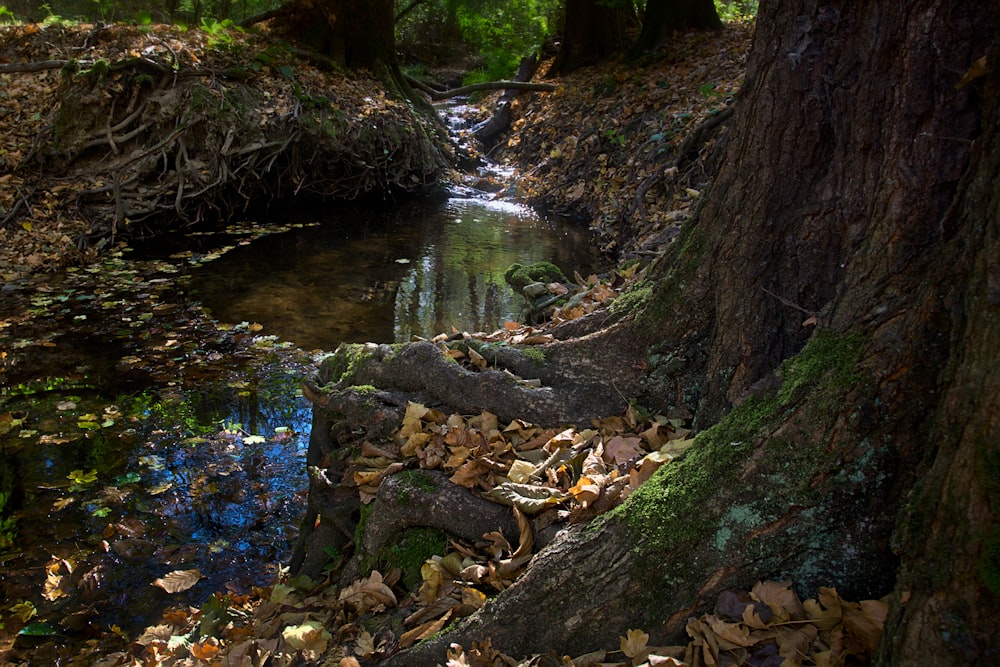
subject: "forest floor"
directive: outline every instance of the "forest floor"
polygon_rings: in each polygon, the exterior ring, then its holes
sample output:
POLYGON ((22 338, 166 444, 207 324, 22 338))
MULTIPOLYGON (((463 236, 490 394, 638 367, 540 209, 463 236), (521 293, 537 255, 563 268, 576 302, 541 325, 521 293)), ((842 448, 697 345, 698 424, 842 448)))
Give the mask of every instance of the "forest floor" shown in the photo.
MULTIPOLYGON (((585 69, 557 81, 557 92, 523 95, 515 102, 513 128, 489 156, 514 168, 514 178, 500 185, 507 196, 577 218, 597 231, 606 250, 619 257, 651 260, 673 241, 709 183, 716 146, 724 139, 724 120, 741 84, 753 26, 732 24, 719 33, 678 36, 643 65, 612 63, 585 69), (720 121, 709 134, 695 132, 714 117, 720 121)), ((225 665, 366 664, 442 629, 510 584, 531 558, 531 535, 524 533, 518 545, 495 536, 482 545, 451 543, 448 553, 422 568, 420 586, 406 586, 401 569, 389 567, 342 589, 330 581, 316 582, 283 576, 244 595, 221 590, 199 608, 176 606, 137 638, 91 624, 62 653, 80 665, 225 665), (476 572, 478 584, 469 583, 468 568, 476 572)), ((123 237, 93 244, 93 220, 80 212, 80 194, 104 184, 43 171, 37 144, 55 117, 67 76, 58 69, 0 73, 0 282, 6 291, 32 291, 69 267, 90 265, 103 253, 123 250, 123 237)), ((112 35, 70 55, 68 50, 91 26, 6 27, 0 38, 0 65, 81 58, 112 61, 129 54, 169 56, 185 65, 228 69, 242 44, 268 111, 277 117, 301 103, 303 86, 341 100, 346 108, 366 117, 399 114, 399 108, 364 79, 351 79, 296 61, 295 87, 276 64, 253 55, 274 52, 256 37, 111 27, 112 35)), ((821 600, 801 603, 786 584, 763 583, 751 593, 734 592, 714 614, 691 620, 691 644, 653 650, 637 628, 606 652, 572 659, 553 655, 543 664, 673 664, 722 654, 754 656, 750 664, 774 664, 778 653, 808 652, 811 643, 842 629, 841 617, 853 617, 862 630, 841 633, 868 647, 880 608, 844 602, 829 588, 821 600), (790 617, 797 631, 784 630, 790 617)), ((590 516, 613 505, 655 468, 680 452, 687 434, 675 416, 629 414, 596 426, 608 442, 603 455, 588 449, 591 477, 553 480, 545 498, 517 497, 515 505, 568 503, 564 513, 590 516), (619 478, 612 474, 615 464, 638 457, 651 461, 647 469, 619 478)), ((405 441, 449 428, 454 435, 491 432, 507 445, 533 443, 526 451, 561 441, 584 443, 597 433, 550 432, 530 424, 486 425, 486 414, 465 421, 416 406, 400 429, 405 441)), ((480 488, 492 477, 463 446, 450 442, 434 464, 425 447, 409 452, 422 468, 444 467, 480 488)), ((399 462, 376 444, 364 453, 368 466, 355 470, 356 483, 364 498, 399 462)), ((440 661, 453 666, 519 664, 494 649, 486 637, 477 647, 457 647, 440 661)), ((157 583, 166 592, 183 591, 199 580, 198 572, 180 569, 157 583)), ((32 664, 37 656, 29 631, 2 664, 32 664)), ((50 593, 73 579, 57 562, 47 578, 50 593)), ((528 458, 510 455, 504 475, 513 479, 528 469, 528 458)), ((3 608, 9 625, 27 609, 3 608)), ((54 634, 40 625, 35 637, 42 641, 54 634)), ((480 99, 485 118, 495 97, 480 99)), ((18 624, 29 629, 35 620, 27 614, 18 624)))

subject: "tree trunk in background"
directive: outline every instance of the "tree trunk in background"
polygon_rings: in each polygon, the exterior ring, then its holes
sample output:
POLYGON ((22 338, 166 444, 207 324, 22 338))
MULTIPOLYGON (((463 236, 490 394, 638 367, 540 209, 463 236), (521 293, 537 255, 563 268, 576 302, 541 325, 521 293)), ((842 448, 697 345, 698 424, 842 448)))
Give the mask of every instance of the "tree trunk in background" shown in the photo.
POLYGON ((763 3, 725 158, 700 213, 656 269, 652 295, 633 325, 653 342, 642 403, 657 408, 688 406, 705 428, 682 462, 664 467, 617 511, 589 526, 571 529, 537 555, 523 578, 458 627, 394 657, 392 665, 442 660, 447 645, 491 638, 493 646, 511 655, 613 648, 628 628, 644 628, 653 645, 682 639, 687 618, 711 607, 721 590, 747 590, 759 579, 793 579, 800 594, 813 595, 819 586, 834 586, 848 600, 890 595, 890 614, 876 660, 880 664, 996 664, 1000 659, 1000 532, 994 520, 1000 500, 1000 202, 1000 5, 959 0, 914 0, 896 3, 763 3))
POLYGON ((722 23, 716 11, 714 0, 648 0, 645 11, 641 32, 630 55, 634 57, 652 50, 674 32, 693 30, 713 30, 722 28, 722 23))
POLYGON ((312 48, 351 69, 368 69, 375 73, 381 73, 384 68, 395 64, 394 0, 323 0, 316 2, 305 0, 293 0, 288 5, 292 10, 288 19, 287 31, 312 48))
POLYGON ((603 0, 566 0, 561 44, 555 59, 546 76, 560 76, 585 66, 597 64, 622 51, 626 42, 625 31, 630 17, 626 5, 631 8, 631 3, 610 3, 603 0))

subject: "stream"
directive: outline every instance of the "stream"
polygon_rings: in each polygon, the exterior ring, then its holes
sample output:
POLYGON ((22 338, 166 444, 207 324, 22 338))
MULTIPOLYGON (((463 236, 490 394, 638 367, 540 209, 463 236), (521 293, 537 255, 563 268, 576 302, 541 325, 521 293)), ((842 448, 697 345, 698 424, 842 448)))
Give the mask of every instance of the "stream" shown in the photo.
POLYGON ((155 622, 166 608, 202 605, 215 590, 243 594, 271 582, 294 544, 306 497, 305 455, 312 412, 298 385, 339 342, 401 342, 453 330, 490 331, 517 317, 524 300, 504 284, 503 273, 512 262, 552 261, 570 276, 592 272, 599 261, 586 230, 464 188, 446 196, 380 206, 274 210, 267 220, 233 225, 226 232, 159 240, 154 247, 108 252, 98 265, 47 277, 44 286, 5 285, 0 306, 0 595, 0 654, 23 628, 34 628, 31 639, 58 643, 112 629, 128 636, 155 622), (192 578, 186 589, 170 592, 153 582, 174 576, 192 578))

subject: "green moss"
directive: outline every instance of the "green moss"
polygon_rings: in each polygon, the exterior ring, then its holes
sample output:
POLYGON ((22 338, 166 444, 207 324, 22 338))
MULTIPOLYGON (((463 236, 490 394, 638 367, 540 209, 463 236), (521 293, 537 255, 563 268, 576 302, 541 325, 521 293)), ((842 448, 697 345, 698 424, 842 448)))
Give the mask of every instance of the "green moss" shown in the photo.
POLYGON ((778 398, 785 405, 796 398, 803 388, 816 381, 820 376, 825 376, 825 384, 832 388, 846 388, 860 379, 860 375, 855 369, 863 344, 863 339, 859 334, 845 335, 821 329, 812 336, 804 349, 797 355, 784 363, 778 371, 783 383, 778 398))
POLYGON ((399 487, 404 488, 409 487, 418 489, 428 493, 434 493, 437 489, 437 485, 434 479, 424 471, 420 470, 405 470, 394 475, 399 487))
POLYGON ((653 294, 653 288, 652 284, 645 281, 639 281, 631 286, 627 291, 621 294, 613 301, 609 307, 609 311, 612 316, 616 318, 635 312, 640 312, 644 311, 652 298, 653 294))
POLYGON ((566 278, 558 267, 548 262, 538 262, 526 266, 516 263, 509 266, 504 275, 506 282, 519 292, 527 285, 534 282, 565 282, 566 278))
POLYGON ((526 347, 521 350, 523 356, 536 366, 543 366, 546 361, 546 357, 544 351, 536 347, 526 347))
POLYGON ((320 374, 326 384, 344 383, 348 385, 358 369, 373 353, 371 347, 363 344, 341 344, 334 353, 323 360, 320 374))
POLYGON ((350 387, 350 390, 360 394, 373 394, 378 391, 376 387, 372 385, 366 384, 364 385, 354 385, 350 387))
POLYGON ((363 537, 367 529, 367 527, 374 505, 372 502, 367 504, 361 504, 359 512, 359 520, 355 528, 354 539, 354 545, 361 545, 363 542, 363 537))
POLYGON ((402 569, 402 581, 408 590, 415 590, 422 581, 421 568, 425 561, 436 555, 443 555, 447 546, 447 537, 442 531, 431 528, 418 528, 405 531, 390 544, 380 550, 375 559, 377 568, 387 570, 398 568, 402 569))

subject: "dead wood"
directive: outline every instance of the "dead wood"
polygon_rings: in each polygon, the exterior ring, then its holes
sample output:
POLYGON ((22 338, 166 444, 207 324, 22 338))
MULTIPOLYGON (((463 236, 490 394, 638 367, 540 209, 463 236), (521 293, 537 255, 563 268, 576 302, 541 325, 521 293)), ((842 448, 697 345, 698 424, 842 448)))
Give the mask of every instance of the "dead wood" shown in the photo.
POLYGON ((552 92, 558 89, 557 85, 544 83, 509 81, 499 81, 478 83, 442 91, 438 91, 428 86, 422 86, 410 77, 406 77, 408 81, 422 90, 436 101, 448 99, 458 96, 466 95, 473 92, 493 90, 508 90, 552 92))

